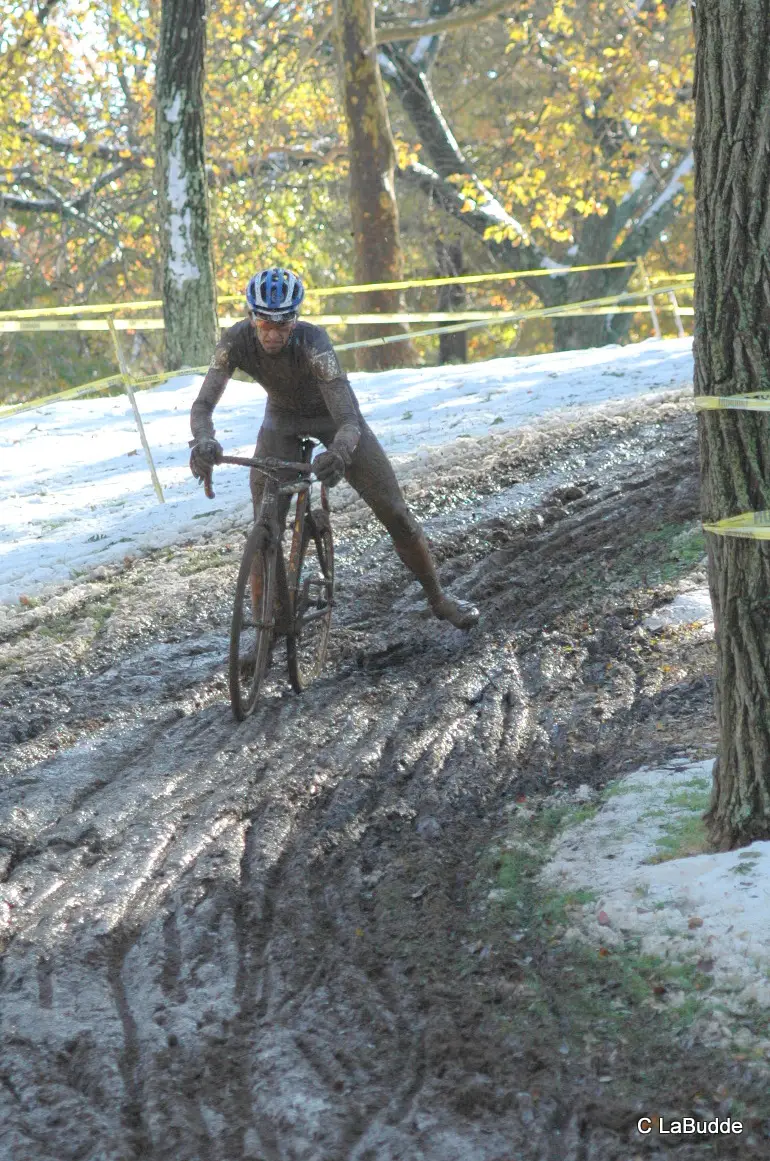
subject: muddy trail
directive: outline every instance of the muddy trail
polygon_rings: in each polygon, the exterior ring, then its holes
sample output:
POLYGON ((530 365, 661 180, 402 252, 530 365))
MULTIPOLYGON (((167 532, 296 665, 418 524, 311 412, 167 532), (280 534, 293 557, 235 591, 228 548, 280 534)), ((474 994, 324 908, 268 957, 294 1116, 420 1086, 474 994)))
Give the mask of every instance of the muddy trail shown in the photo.
POLYGON ((701 568, 694 415, 686 399, 669 395, 543 422, 528 429, 414 458, 401 468, 408 498, 424 521, 450 592, 477 601, 483 619, 468 636, 426 616, 418 593, 360 502, 334 493, 339 595, 331 654, 323 679, 299 698, 289 690, 279 649, 257 714, 238 727, 230 715, 224 671, 231 596, 244 529, 128 562, 5 617, 1 626, 0 924, 1 944, 0 1154, 18 1161, 514 1161, 627 1161, 634 1157, 766 1156, 767 1089, 748 1061, 700 1043, 695 1025, 666 1007, 657 967, 576 950, 562 941, 563 919, 524 872, 517 906, 502 911, 491 899, 514 818, 524 839, 545 844, 555 803, 568 804, 637 765, 711 755, 712 641, 703 633, 650 633, 642 620, 701 568), (690 1114, 698 1106, 741 1110, 746 1132, 732 1143, 639 1137, 634 1128, 640 1114, 690 1114))

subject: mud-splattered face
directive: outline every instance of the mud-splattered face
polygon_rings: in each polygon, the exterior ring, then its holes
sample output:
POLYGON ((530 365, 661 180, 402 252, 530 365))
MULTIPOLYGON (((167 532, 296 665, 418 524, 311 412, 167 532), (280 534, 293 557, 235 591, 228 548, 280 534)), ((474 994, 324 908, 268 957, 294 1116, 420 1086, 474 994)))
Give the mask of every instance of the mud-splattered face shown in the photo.
POLYGON ((251 320, 256 332, 259 343, 268 354, 277 355, 283 350, 290 338, 296 324, 296 316, 287 320, 276 321, 252 315, 251 320))

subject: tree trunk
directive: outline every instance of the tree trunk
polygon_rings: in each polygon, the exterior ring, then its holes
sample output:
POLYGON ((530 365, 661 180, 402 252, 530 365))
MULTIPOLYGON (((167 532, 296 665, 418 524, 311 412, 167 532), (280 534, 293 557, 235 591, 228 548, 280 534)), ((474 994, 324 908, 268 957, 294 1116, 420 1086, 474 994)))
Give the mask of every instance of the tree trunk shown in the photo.
MULTIPOLYGON (((570 316, 552 319, 554 350, 559 351, 597 347, 612 343, 619 343, 626 338, 633 314, 619 314, 570 316)), ((634 272, 633 267, 621 267, 572 275, 558 280, 563 302, 597 299, 620 294, 627 290, 629 281, 634 272)), ((591 245, 593 219, 589 219, 585 224, 581 241, 585 245, 576 264, 589 264, 612 260, 612 255, 608 258, 607 249, 591 245)), ((639 300, 639 311, 647 310, 646 301, 639 300)))
MULTIPOLYGON (((462 245, 459 240, 447 244, 441 239, 437 239, 436 245, 438 277, 455 277, 464 273, 463 266, 462 245)), ((467 330, 439 335, 439 365, 467 362, 467 330)), ((460 284, 442 285, 438 290, 438 311, 462 311, 467 305, 467 296, 465 288, 460 284)))
MULTIPOLYGON (((342 85, 350 154, 349 198, 354 236, 354 265, 356 282, 360 284, 397 281, 403 277, 403 263, 394 185, 395 152, 375 43, 373 0, 337 0, 342 85)), ((414 360, 411 346, 407 341, 358 350, 357 364, 364 369, 380 370, 403 366, 414 360)), ((399 311, 401 299, 398 290, 364 292, 357 297, 362 313, 399 311)), ((364 339, 405 332, 405 326, 359 326, 358 337, 364 339)))
POLYGON ((156 85, 156 157, 163 286, 166 366, 171 369, 204 364, 209 361, 218 337, 216 294, 209 222, 204 151, 203 93, 206 16, 206 0, 162 0, 161 22, 156 85))
MULTIPOLYGON (((696 217, 695 394, 727 395, 770 390, 770 231, 770 7, 765 0, 699 0, 693 9, 696 35, 695 100, 696 217)), ((763 542, 708 535, 709 580, 717 630, 717 673, 716 706, 720 736, 708 826, 713 841, 722 850, 770 836, 770 549, 763 542)), ((770 509, 770 444, 767 415, 726 410, 702 413, 699 418, 703 515, 711 522, 750 509, 770 509)))

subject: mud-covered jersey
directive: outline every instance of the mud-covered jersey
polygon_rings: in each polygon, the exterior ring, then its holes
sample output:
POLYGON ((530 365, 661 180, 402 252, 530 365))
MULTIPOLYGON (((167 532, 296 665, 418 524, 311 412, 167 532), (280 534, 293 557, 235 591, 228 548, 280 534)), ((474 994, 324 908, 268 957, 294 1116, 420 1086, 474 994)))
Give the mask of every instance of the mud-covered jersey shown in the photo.
POLYGON ((287 344, 278 355, 268 354, 260 344, 250 320, 244 319, 223 332, 200 390, 191 410, 191 429, 195 439, 214 438, 213 411, 234 371, 240 369, 254 378, 267 392, 270 411, 279 417, 281 412, 309 419, 331 418, 346 445, 352 451, 358 441, 362 421, 357 401, 325 330, 305 322, 297 323, 287 344))

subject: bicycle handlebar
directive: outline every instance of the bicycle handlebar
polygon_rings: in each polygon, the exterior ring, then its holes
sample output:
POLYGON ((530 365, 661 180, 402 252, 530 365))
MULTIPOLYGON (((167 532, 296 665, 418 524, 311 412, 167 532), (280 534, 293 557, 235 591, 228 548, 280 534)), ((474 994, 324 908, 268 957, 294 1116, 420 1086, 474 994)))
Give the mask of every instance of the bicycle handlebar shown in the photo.
MULTIPOLYGON (((266 470, 277 470, 292 471, 299 475, 310 476, 313 470, 312 463, 280 460, 272 457, 243 457, 224 455, 218 460, 218 464, 229 464, 256 468, 266 470)), ((203 480, 205 494, 209 499, 213 499, 215 495, 212 485, 212 474, 213 466, 218 466, 213 464, 206 474, 203 480)))
POLYGON ((223 455, 218 463, 231 464, 251 467, 277 469, 297 472, 297 474, 310 475, 312 471, 312 464, 305 462, 286 461, 270 457, 262 457, 258 458, 223 455))

